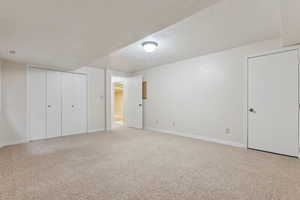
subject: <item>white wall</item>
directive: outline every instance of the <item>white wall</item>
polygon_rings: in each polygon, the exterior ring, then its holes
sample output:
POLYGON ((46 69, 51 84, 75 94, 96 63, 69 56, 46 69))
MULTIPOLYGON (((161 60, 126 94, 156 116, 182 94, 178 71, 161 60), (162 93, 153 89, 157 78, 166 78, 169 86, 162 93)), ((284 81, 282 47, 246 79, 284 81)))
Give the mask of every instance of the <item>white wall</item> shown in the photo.
POLYGON ((144 101, 144 111, 145 127, 189 136, 221 141, 225 141, 235 145, 241 145, 243 142, 243 116, 244 109, 243 104, 245 101, 246 92, 245 87, 245 60, 245 56, 279 48, 281 43, 279 39, 259 43, 191 59, 146 70, 140 73, 144 76, 144 80, 148 81, 148 99, 144 101), (226 135, 226 129, 230 129, 230 133, 226 135))
POLYGON ((4 136, 3 121, 2 103, 2 66, 3 62, 4 61, 0 60, 0 146, 1 148, 4 144, 4 136))
POLYGON ((0 60, 0 116, 2 113, 2 66, 3 62, 4 61, 0 60))
POLYGON ((300 7, 300 1, 298 0, 281 0, 281 12, 282 20, 281 33, 283 45, 286 46, 292 45, 300 43, 300 25, 299 27, 300 21, 300 11, 299 13, 300 7))
POLYGON ((74 71, 87 74, 88 78, 88 131, 90 132, 101 131, 105 130, 105 70, 103 69, 91 67, 83 67, 74 71))
POLYGON ((18 143, 27 142, 27 71, 25 65, 11 62, 4 61, 2 67, 2 110, 0 116, 0 146, 18 143))

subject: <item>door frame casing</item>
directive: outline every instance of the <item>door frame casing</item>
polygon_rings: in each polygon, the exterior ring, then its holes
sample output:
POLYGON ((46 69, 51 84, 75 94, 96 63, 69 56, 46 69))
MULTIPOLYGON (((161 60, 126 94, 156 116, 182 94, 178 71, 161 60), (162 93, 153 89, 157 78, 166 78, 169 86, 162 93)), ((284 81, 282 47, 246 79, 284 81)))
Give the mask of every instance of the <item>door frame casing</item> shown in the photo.
MULTIPOLYGON (((249 105, 249 59, 259 57, 277 54, 296 50, 298 53, 298 102, 300 106, 300 98, 299 94, 300 86, 300 45, 297 46, 289 47, 288 47, 262 53, 249 56, 248 55, 245 59, 245 67, 243 68, 244 72, 243 73, 244 82, 244 86, 243 103, 244 107, 243 112, 243 140, 244 148, 249 149, 248 142, 249 131, 248 126, 248 121, 249 111, 248 113, 249 105)), ((299 150, 298 157, 300 160, 300 116, 299 118, 300 113, 298 109, 298 148, 299 150)))
POLYGON ((112 104, 111 94, 112 90, 112 77, 119 77, 126 78, 130 76, 130 73, 122 72, 106 69, 105 70, 105 130, 107 131, 111 131, 112 129, 112 114, 111 110, 112 104))
POLYGON ((126 126, 125 113, 124 109, 125 103, 124 92, 126 84, 126 81, 127 77, 113 76, 111 78, 111 94, 110 98, 111 104, 110 111, 111 109, 111 127, 112 129, 116 127, 116 125, 114 119, 114 114, 115 98, 115 91, 114 84, 116 83, 120 83, 122 84, 124 88, 123 89, 123 99, 122 103, 123 111, 123 126, 126 126), (114 77, 115 78, 121 79, 119 81, 113 82, 114 77))
MULTIPOLYGON (((113 89, 113 78, 118 78, 123 79, 122 81, 124 85, 124 98, 123 102, 124 108, 124 126, 127 127, 126 116, 127 115, 126 110, 126 94, 127 80, 130 78, 136 77, 140 77, 143 82, 143 76, 141 75, 135 75, 125 74, 121 72, 108 71, 106 74, 108 74, 108 75, 106 79, 106 83, 109 87, 106 86, 107 91, 106 94, 107 95, 106 99, 107 103, 106 104, 106 129, 107 131, 111 131, 114 127, 113 112, 113 89)), ((140 114, 141 121, 139 121, 138 129, 144 129, 144 112, 143 114, 144 108, 143 100, 141 97, 141 103, 140 101, 141 106, 141 110, 142 110, 140 114)))

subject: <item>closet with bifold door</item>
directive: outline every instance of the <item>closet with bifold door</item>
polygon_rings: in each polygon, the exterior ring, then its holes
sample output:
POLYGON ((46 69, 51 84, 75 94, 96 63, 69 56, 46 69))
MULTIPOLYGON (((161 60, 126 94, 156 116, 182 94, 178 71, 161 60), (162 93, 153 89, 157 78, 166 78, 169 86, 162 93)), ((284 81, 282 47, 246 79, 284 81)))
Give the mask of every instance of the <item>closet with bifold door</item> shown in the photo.
POLYGON ((46 70, 33 67, 29 69, 28 77, 29 87, 29 119, 30 140, 38 140, 43 139, 63 136, 83 133, 87 133, 87 79, 86 75, 82 74, 62 72, 50 70, 46 70))

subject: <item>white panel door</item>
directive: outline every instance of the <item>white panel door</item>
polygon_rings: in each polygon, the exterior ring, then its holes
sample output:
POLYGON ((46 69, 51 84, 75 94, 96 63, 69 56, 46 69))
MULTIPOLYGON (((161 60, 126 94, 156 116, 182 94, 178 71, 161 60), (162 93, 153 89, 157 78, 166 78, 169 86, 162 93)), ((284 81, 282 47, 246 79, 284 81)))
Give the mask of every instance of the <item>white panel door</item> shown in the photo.
POLYGON ((248 104, 249 108, 248 117, 248 147, 254 149, 292 156, 298 156, 298 111, 299 113, 298 102, 298 51, 295 50, 252 58, 248 60, 249 83, 248 104))
POLYGON ((46 134, 48 138, 57 137, 61 136, 61 72, 53 71, 47 71, 47 103, 46 130, 46 134))
POLYGON ((37 140, 46 138, 46 84, 46 71, 38 69, 32 68, 30 68, 29 79, 30 86, 29 87, 30 95, 29 99, 30 99, 30 140, 37 140))
POLYGON ((143 128, 143 120, 142 91, 142 76, 135 76, 137 77, 132 77, 128 78, 125 84, 124 92, 125 100, 124 104, 125 116, 125 124, 127 127, 136 128, 140 129, 143 128))
POLYGON ((62 78, 62 107, 63 105, 62 114, 62 135, 70 135, 83 133, 87 133, 87 80, 85 75, 68 73, 63 73, 62 78))

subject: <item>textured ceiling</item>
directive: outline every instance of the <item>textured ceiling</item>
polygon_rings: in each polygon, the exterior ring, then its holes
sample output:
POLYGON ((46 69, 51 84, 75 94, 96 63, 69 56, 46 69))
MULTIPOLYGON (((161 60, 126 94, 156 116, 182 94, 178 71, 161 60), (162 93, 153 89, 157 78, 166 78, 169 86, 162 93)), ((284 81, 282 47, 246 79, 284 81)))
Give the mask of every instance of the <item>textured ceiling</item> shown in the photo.
POLYGON ((124 1, 120 0, 1 0, 0 13, 0 58, 12 60, 20 62, 48 65, 66 68, 75 68, 89 63, 99 57, 107 55, 116 50, 126 46, 146 36, 162 29, 201 10, 217 2, 219 0, 155 0, 151 1, 147 0, 128 0, 124 1), (7 54, 11 50, 18 52, 14 55, 7 54))
POLYGON ((300 11, 299 13, 300 7, 300 1, 298 0, 281 0, 281 7, 282 25, 281 30, 282 38, 282 42, 284 46, 288 46, 298 44, 299 46, 300 42, 300 11))
POLYGON ((126 47, 114 52, 108 57, 98 59, 91 63, 91 65, 100 67, 108 64, 111 69, 129 72, 133 72, 160 65, 214 52, 264 40, 276 38, 280 37, 280 27, 281 23, 280 10, 280 0, 225 0, 205 9, 190 17, 181 21, 174 25, 170 26, 126 47), (159 43, 159 47, 157 51, 153 53, 145 53, 141 45, 142 41, 153 40, 159 43))

